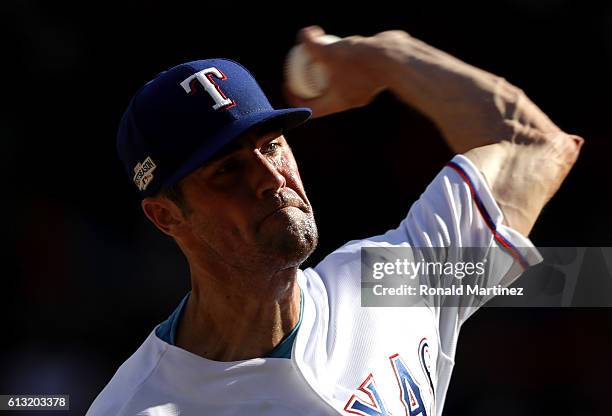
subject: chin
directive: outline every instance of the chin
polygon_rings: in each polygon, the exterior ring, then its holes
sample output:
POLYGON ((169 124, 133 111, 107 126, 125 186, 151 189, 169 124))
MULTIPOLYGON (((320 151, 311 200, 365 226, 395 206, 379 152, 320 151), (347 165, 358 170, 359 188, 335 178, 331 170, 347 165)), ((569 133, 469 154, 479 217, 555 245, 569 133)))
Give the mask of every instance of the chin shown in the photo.
POLYGON ((304 214, 298 218, 294 218, 271 234, 264 245, 267 256, 265 257, 270 257, 271 264, 277 264, 277 267, 284 268, 297 267, 305 261, 316 248, 318 241, 318 232, 314 217, 310 214, 304 214))

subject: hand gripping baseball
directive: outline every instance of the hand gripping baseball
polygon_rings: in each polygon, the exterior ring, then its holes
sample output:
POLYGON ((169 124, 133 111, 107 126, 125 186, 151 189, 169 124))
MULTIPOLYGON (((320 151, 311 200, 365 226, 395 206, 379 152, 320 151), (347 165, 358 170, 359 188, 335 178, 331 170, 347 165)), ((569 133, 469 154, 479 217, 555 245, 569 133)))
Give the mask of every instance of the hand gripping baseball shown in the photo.
POLYGON ((376 71, 373 63, 381 59, 373 55, 380 53, 369 38, 358 36, 351 36, 332 43, 325 36, 325 32, 319 26, 311 26, 301 30, 298 35, 298 41, 305 49, 311 60, 322 67, 325 71, 324 88, 317 97, 305 99, 298 96, 289 86, 286 78, 284 90, 286 98, 291 105, 302 107, 311 107, 314 117, 318 117, 366 105, 381 91, 385 88, 382 82, 382 77, 376 71))

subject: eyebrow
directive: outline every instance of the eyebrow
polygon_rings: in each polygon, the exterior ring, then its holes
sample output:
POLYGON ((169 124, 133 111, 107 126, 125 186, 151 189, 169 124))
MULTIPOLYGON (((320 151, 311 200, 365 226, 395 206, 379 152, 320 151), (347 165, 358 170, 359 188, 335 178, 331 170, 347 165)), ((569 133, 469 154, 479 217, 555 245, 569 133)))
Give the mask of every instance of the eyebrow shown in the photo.
POLYGON ((283 135, 281 130, 277 131, 271 131, 265 132, 251 131, 224 146, 212 157, 208 160, 204 166, 214 163, 246 147, 251 143, 249 139, 250 137, 255 136, 256 141, 265 139, 268 140, 273 140, 283 135))

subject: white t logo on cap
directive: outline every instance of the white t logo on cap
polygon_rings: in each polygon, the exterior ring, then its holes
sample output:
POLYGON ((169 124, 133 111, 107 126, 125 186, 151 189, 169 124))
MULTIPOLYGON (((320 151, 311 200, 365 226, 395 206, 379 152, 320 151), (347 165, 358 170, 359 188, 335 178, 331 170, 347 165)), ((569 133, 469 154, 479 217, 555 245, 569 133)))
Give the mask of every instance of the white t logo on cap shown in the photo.
POLYGON ((228 78, 221 71, 214 67, 211 67, 200 71, 183 80, 180 84, 187 93, 192 93, 191 81, 195 79, 202 85, 207 93, 212 97, 215 102, 213 109, 217 110, 222 108, 226 109, 234 106, 236 103, 227 97, 224 94, 219 87, 212 79, 212 75, 221 80, 225 80, 228 78))

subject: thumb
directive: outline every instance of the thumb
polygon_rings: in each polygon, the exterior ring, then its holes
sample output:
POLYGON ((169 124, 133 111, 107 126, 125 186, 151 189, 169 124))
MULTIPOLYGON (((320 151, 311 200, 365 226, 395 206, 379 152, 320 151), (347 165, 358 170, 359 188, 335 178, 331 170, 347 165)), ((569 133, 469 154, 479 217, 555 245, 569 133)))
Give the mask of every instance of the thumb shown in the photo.
POLYGON ((298 43, 302 43, 312 41, 317 38, 321 36, 325 35, 325 31, 321 27, 316 25, 305 27, 299 30, 297 37, 298 43))
POLYGON ((317 26, 309 26, 300 30, 297 37, 298 42, 304 45, 309 54, 311 55, 314 60, 321 58, 325 50, 323 47, 326 43, 321 42, 320 38, 325 35, 325 31, 321 27, 317 26))

